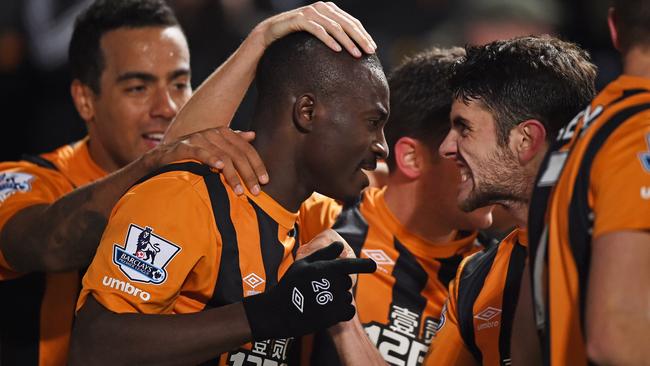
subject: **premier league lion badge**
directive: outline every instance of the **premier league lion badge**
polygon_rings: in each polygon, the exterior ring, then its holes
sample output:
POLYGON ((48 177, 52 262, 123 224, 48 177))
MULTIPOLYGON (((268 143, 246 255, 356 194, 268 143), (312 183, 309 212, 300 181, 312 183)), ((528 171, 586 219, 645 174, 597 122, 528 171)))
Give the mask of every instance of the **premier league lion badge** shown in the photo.
POLYGON ((158 235, 154 234, 152 228, 147 226, 144 229, 134 224, 130 224, 124 247, 117 244, 114 245, 114 252, 113 261, 130 280, 146 283, 160 284, 164 282, 167 276, 165 268, 176 254, 180 251, 180 247, 158 235))

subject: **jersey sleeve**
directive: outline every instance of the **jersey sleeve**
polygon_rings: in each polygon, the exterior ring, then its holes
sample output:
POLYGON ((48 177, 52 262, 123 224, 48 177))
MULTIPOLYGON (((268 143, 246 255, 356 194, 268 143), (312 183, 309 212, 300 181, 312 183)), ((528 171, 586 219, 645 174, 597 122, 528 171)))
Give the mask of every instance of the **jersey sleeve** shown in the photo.
POLYGON ((458 269, 455 279, 450 282, 449 287, 449 296, 442 310, 438 327, 438 331, 431 344, 429 352, 424 361, 423 366, 445 365, 466 366, 473 366, 477 365, 472 355, 466 347, 461 335, 458 321, 457 310, 457 303, 458 297, 457 284, 464 265, 472 256, 464 259, 458 269))
POLYGON ((590 180, 595 217, 593 237, 610 232, 624 230, 650 230, 650 113, 646 113, 636 116, 634 120, 627 122, 616 130, 602 147, 593 163, 590 180))
POLYGON ((180 178, 160 176, 145 182, 131 190, 117 204, 112 213, 96 254, 82 281, 83 286, 77 306, 79 310, 90 294, 108 310, 118 313, 133 313, 170 314, 183 309, 197 308, 181 297, 181 293, 202 294, 206 302, 214 286, 219 265, 217 252, 221 246, 220 237, 216 232, 213 215, 205 193, 205 186, 202 179, 193 184, 180 178))
MULTIPOLYGON (((53 170, 42 168, 19 162, 0 166, 0 231, 4 228, 5 224, 18 212, 30 206, 42 204, 50 204, 73 189, 71 183, 60 173, 53 170)), ((21 274, 14 271, 0 250, 0 281, 17 277, 21 274)))
POLYGON ((298 221, 299 227, 300 243, 307 243, 321 232, 332 227, 336 220, 342 209, 342 205, 335 200, 320 194, 315 193, 303 203, 300 208, 298 221))

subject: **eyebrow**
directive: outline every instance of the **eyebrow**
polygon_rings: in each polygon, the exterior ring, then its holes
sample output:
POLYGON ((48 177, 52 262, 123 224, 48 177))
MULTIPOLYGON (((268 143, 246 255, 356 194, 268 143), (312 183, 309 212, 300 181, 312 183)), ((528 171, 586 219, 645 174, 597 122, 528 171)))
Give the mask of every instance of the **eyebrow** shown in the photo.
POLYGON ((469 121, 461 116, 455 116, 452 120, 452 126, 455 127, 459 126, 460 125, 465 125, 465 126, 469 125, 469 121))
MULTIPOLYGON (((147 82, 154 82, 158 80, 158 77, 150 73, 138 71, 134 71, 132 72, 126 72, 118 76, 115 81, 120 82, 135 79, 141 80, 147 82)), ((179 69, 173 71, 168 74, 168 79, 173 80, 179 77, 184 76, 190 75, 190 70, 185 68, 179 69)))
POLYGON ((383 105, 377 104, 375 109, 371 112, 376 113, 378 113, 380 118, 383 119, 387 119, 389 113, 388 111, 383 105))

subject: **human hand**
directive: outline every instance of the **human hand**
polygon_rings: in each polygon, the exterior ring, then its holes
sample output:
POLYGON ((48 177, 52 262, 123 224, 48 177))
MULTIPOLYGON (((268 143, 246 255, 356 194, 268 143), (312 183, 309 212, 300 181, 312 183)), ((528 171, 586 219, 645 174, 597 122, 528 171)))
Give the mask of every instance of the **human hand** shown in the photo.
MULTIPOLYGON (((344 248, 338 258, 357 258, 354 252, 347 242, 335 231, 331 229, 327 229, 314 237, 311 241, 304 245, 300 245, 296 253, 296 260, 304 258, 321 249, 329 246, 336 242, 343 244, 344 248)), ((353 287, 357 281, 357 274, 354 273, 350 275, 353 287)))
POLYGON ((241 180, 245 182, 246 186, 251 193, 255 195, 260 193, 260 184, 268 184, 269 178, 265 166, 257 152, 250 143, 255 137, 255 132, 236 132, 226 127, 218 127, 204 130, 188 135, 169 143, 161 144, 146 154, 150 165, 150 171, 178 160, 194 159, 221 171, 228 183, 236 194, 240 195, 244 193, 241 180))
POLYGON ((343 250, 343 244, 335 242, 294 263, 288 270, 276 286, 261 294, 244 298, 243 303, 254 340, 295 337, 327 328, 339 322, 352 319, 355 313, 351 291, 352 281, 348 275, 352 273, 373 273, 376 269, 376 263, 369 259, 337 259, 343 250))
POLYGON ((332 2, 317 2, 313 4, 278 14, 265 20, 256 26, 252 33, 261 36, 264 48, 268 47, 272 42, 294 32, 305 31, 312 34, 323 42, 329 47, 338 52, 342 50, 341 45, 351 54, 356 57, 361 57, 362 53, 355 44, 361 46, 364 52, 370 54, 375 52, 377 45, 362 25, 360 21, 341 9, 332 2))

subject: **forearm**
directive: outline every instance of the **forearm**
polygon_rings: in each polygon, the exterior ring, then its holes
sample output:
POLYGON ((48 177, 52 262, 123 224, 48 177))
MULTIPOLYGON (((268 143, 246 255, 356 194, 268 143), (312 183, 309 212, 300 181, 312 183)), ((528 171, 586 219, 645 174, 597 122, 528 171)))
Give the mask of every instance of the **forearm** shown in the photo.
POLYGON ((90 263, 105 227, 112 208, 129 187, 154 167, 154 154, 149 154, 124 168, 102 179, 77 189, 61 197, 50 205, 38 205, 25 208, 14 215, 6 224, 0 234, 0 245, 4 256, 14 269, 21 272, 42 271, 52 272, 73 270, 85 267, 90 263))
POLYGON ((111 365, 181 365, 198 364, 251 341, 251 333, 242 303, 238 303, 191 314, 163 315, 118 314, 108 311, 91 296, 78 314, 73 333, 70 354, 70 365, 102 364, 111 365))
POLYGON ((387 364, 376 347, 372 344, 356 315, 352 320, 345 322, 341 322, 329 328, 328 331, 334 343, 341 361, 342 365, 378 365, 385 366, 387 364))
POLYGON ((235 113, 254 77, 258 63, 266 47, 264 43, 262 25, 258 25, 234 53, 203 82, 190 99, 183 107, 165 133, 164 141, 171 141, 188 134, 209 128, 229 125, 235 113))
POLYGON ((542 361, 541 351, 536 330, 535 322, 533 314, 532 295, 530 278, 528 264, 526 264, 522 277, 520 292, 513 322, 513 326, 511 338, 511 355, 512 365, 541 365, 542 361))
POLYGON ((647 365, 650 359, 650 350, 647 346, 648 342, 647 335, 650 328, 650 284, 647 280, 650 276, 650 245, 650 232, 637 230, 611 232, 597 237, 593 240, 591 263, 587 293, 585 325, 586 331, 585 338, 587 354, 591 362, 600 365, 647 365))

